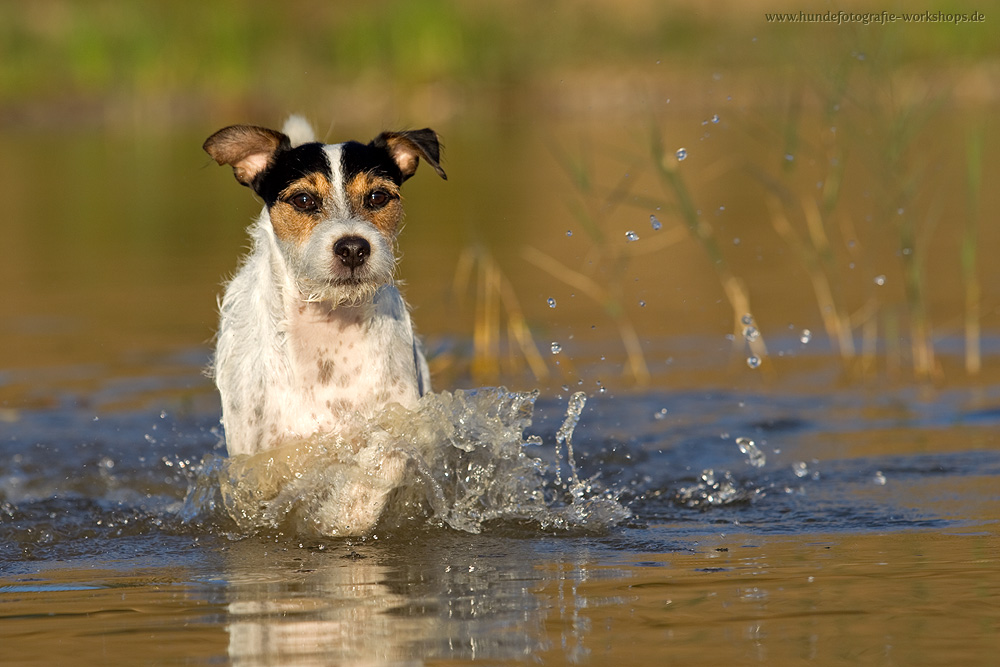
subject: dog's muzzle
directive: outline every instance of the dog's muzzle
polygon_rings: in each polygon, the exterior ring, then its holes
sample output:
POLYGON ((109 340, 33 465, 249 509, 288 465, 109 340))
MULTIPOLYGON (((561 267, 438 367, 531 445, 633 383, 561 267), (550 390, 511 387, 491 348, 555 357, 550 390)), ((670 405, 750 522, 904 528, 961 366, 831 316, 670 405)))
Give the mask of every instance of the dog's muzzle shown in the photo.
POLYGON ((366 239, 354 236, 350 236, 339 239, 334 245, 333 250, 334 254, 352 273, 364 264, 371 255, 371 245, 366 239))

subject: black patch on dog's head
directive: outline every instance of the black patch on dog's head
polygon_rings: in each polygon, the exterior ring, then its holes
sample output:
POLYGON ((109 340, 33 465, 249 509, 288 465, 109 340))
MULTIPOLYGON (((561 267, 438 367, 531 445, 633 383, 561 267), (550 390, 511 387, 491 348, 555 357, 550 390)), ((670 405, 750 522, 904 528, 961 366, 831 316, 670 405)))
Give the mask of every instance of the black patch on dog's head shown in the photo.
POLYGON ((404 179, 399 167, 385 148, 351 141, 342 145, 341 161, 344 172, 344 182, 349 182, 355 176, 362 173, 369 173, 387 178, 397 185, 401 185, 404 179))
POLYGON ((332 181, 331 165, 322 143, 308 143, 291 149, 278 152, 274 157, 274 161, 262 175, 255 186, 255 190, 269 208, 274 205, 279 195, 293 182, 310 173, 319 173, 332 181))

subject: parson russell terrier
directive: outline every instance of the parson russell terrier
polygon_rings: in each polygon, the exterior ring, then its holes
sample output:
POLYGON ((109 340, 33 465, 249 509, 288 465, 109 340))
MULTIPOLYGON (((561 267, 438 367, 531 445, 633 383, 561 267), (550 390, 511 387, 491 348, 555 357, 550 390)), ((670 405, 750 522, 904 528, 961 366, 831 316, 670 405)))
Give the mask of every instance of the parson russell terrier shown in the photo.
POLYGON ((230 455, 251 454, 316 433, 334 433, 357 414, 368 419, 392 401, 411 408, 430 388, 428 368, 405 303, 394 283, 396 239, 403 217, 399 186, 414 174, 422 158, 444 179, 437 134, 431 129, 382 133, 368 144, 349 142, 329 145, 316 142, 306 122, 293 116, 281 132, 241 124, 216 131, 203 146, 217 163, 231 165, 238 182, 251 188, 264 201, 264 209, 249 231, 254 245, 234 278, 228 284, 220 304, 221 318, 214 360, 214 377, 221 395, 227 446, 230 455))

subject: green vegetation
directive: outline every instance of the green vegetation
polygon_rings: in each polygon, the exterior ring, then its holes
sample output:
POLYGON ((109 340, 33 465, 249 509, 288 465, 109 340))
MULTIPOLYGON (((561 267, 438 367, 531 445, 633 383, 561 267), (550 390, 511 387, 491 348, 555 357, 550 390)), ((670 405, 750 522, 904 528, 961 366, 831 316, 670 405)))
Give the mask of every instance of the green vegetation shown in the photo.
MULTIPOLYGON (((371 91, 410 90, 431 82, 460 86, 469 91, 526 85, 558 72, 627 68, 662 60, 674 67, 739 67, 745 63, 744 50, 725 47, 761 38, 753 66, 771 69, 786 68, 805 29, 820 43, 877 29, 870 26, 766 26, 762 15, 777 3, 752 2, 729 6, 726 11, 712 11, 702 3, 623 0, 612 2, 530 2, 526 0, 374 0, 367 3, 290 1, 127 2, 123 0, 41 0, 0 4, 0 103, 13 104, 34 100, 50 101, 108 95, 147 98, 194 97, 222 101, 239 101, 259 96, 294 97, 333 85, 362 85, 371 91)), ((993 32, 983 27, 941 25, 900 30, 894 46, 900 64, 968 63, 997 52, 993 32)))

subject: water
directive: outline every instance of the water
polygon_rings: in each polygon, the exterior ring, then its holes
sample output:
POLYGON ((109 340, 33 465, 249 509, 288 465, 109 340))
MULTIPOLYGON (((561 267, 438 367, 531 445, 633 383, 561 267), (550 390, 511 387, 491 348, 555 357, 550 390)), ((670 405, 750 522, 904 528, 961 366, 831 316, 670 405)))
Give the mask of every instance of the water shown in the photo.
POLYGON ((85 654, 116 662, 140 652, 150 660, 300 661, 307 664, 354 660, 395 662, 413 659, 519 661, 531 655, 555 663, 652 660, 665 649, 693 660, 710 640, 718 660, 852 662, 873 655, 908 664, 975 656, 997 641, 997 557, 996 503, 1000 494, 1000 454, 984 447, 1000 425, 1000 410, 969 409, 960 394, 947 394, 931 406, 908 394, 877 397, 834 391, 823 398, 717 392, 655 392, 564 400, 497 389, 439 394, 410 414, 386 414, 373 425, 405 440, 398 447, 442 445, 412 468, 425 506, 402 522, 390 519, 366 539, 330 539, 304 533, 289 517, 309 504, 309 494, 328 487, 332 468, 303 461, 295 503, 265 503, 252 521, 236 520, 219 491, 237 464, 222 457, 215 413, 151 409, 102 414, 97 422, 86 409, 24 411, 7 429, 0 471, 0 605, 5 658, 15 662, 61 662, 85 654), (905 453, 900 444, 922 440, 921 453, 905 453), (951 631, 963 637, 961 645, 938 643, 951 631), (923 631, 929 617, 939 632, 923 631))
MULTIPOLYGON (((875 296, 884 300, 871 349, 864 346, 869 329, 855 328, 855 358, 846 362, 831 339, 799 259, 778 237, 745 176, 688 175, 692 198, 717 227, 722 257, 752 297, 734 314, 714 263, 668 202, 650 201, 658 190, 630 161, 637 198, 602 188, 591 215, 608 215, 602 235, 565 205, 563 175, 550 161, 553 146, 528 133, 483 133, 477 124, 435 127, 447 138, 450 182, 418 176, 406 183, 407 226, 401 239, 406 294, 432 363, 436 391, 411 412, 393 410, 355 428, 358 449, 345 459, 321 439, 250 460, 226 458, 217 395, 205 375, 220 278, 233 272, 257 203, 225 173, 204 168, 200 129, 152 137, 5 135, 2 186, 13 212, 0 279, 0 661, 13 664, 163 663, 286 664, 381 663, 581 664, 744 663, 990 664, 999 641, 1000 343, 996 309, 982 310, 982 372, 966 376, 956 253, 927 253, 925 294, 935 347, 934 376, 914 381, 905 340, 905 279, 892 262, 899 240, 874 223, 843 232, 863 239, 842 251, 858 264, 833 285, 852 317, 875 296), (385 515, 365 537, 332 536, 322 518, 331 494, 357 481, 384 484, 385 515), (497 261, 463 282, 457 268, 470 235, 482 240, 497 261), (519 305, 546 376, 498 341, 513 338, 519 305), (621 231, 661 203, 662 228, 632 245, 621 242, 621 231), (42 174, 56 153, 73 175, 54 199, 42 174), (529 242, 570 270, 551 273, 522 261, 529 242), (650 380, 637 384, 628 351, 637 342, 650 380), (144 201, 143 216, 118 210, 122 191, 144 201), (372 479, 370 464, 384 457, 398 463, 392 474, 372 479), (457 167, 486 164, 494 171, 472 179, 457 167)), ((982 265, 983 304, 997 303, 1000 265, 982 265)), ((962 224, 939 224, 934 248, 958 248, 962 224)), ((706 166, 740 148, 707 141, 697 144, 706 166)), ((601 123, 602 142, 626 146, 631 135, 601 123)), ((733 105, 713 136, 746 120, 733 105)), ((873 198, 865 185, 851 204, 864 213, 873 198)), ((995 247, 997 226, 983 225, 982 247, 995 247)), ((697 126, 715 106, 673 127, 697 126)), ((965 192, 953 182, 941 196, 965 192)), ((645 156, 644 145, 621 154, 645 156)))
POLYGON ((582 392, 572 395, 564 424, 556 434, 555 474, 547 476, 545 463, 525 450, 544 443, 540 436, 529 434, 537 392, 518 393, 501 388, 427 394, 413 411, 393 405, 371 420, 362 422, 335 437, 315 437, 250 456, 223 459, 211 454, 199 464, 180 513, 183 522, 196 526, 234 523, 235 534, 250 535, 265 531, 281 531, 305 537, 368 536, 376 525, 397 530, 409 526, 443 526, 469 533, 480 533, 494 524, 522 523, 536 526, 538 530, 603 531, 629 518, 629 511, 595 481, 585 484, 579 480, 571 439, 587 398, 582 392), (559 448, 566 447, 565 460, 559 448))

